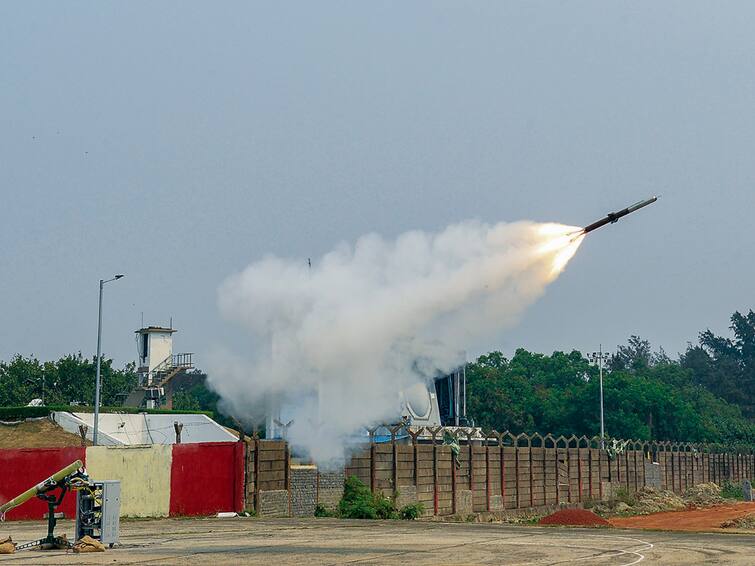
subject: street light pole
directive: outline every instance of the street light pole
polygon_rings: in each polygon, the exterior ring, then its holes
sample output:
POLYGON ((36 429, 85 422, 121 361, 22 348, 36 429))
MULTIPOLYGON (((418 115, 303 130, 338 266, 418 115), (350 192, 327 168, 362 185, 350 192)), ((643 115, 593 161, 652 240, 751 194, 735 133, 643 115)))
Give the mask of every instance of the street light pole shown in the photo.
POLYGON ((604 449, 605 440, 604 412, 604 404, 603 381, 603 360, 602 343, 599 346, 599 371, 600 393, 600 428, 601 444, 601 448, 604 449))
POLYGON ((599 368, 599 378, 600 400, 600 428, 601 448, 605 449, 605 437, 604 414, 604 404, 603 381, 603 371, 604 361, 609 358, 609 353, 602 353, 602 343, 599 347, 599 352, 594 352, 589 356, 592 362, 597 364, 599 368))
POLYGON ((99 284, 98 330, 96 362, 96 374, 94 411, 93 445, 98 445, 98 427, 100 399, 101 377, 101 346, 102 324, 102 314, 103 290, 104 284, 125 277, 121 274, 117 274, 112 279, 106 280, 100 279, 99 284))

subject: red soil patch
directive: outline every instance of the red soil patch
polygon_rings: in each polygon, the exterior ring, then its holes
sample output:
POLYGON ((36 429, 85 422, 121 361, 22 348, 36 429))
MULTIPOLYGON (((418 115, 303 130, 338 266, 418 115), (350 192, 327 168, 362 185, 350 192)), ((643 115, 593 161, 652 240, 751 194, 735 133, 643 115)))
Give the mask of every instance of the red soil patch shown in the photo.
POLYGON ((612 518, 610 522, 613 526, 623 528, 672 530, 677 531, 716 531, 723 530, 730 531, 734 529, 720 529, 721 524, 725 521, 735 519, 755 511, 755 502, 744 502, 704 508, 678 511, 655 513, 650 515, 612 518))
POLYGON ((592 512, 584 509, 562 509, 540 519, 539 524, 544 525, 592 526, 612 526, 609 522, 592 512))

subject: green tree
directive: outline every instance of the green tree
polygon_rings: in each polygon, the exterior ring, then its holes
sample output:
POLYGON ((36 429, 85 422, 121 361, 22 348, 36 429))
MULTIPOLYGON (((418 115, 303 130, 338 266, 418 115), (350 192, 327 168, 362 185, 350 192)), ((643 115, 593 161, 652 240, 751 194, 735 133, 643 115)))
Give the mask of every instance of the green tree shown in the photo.
MULTIPOLYGON (((0 362, 0 406, 26 405, 34 398, 44 398, 45 404, 52 405, 65 405, 73 403, 93 404, 96 372, 96 360, 84 358, 81 353, 64 356, 58 360, 42 363, 32 356, 28 358, 18 355, 7 362, 0 362)), ((112 359, 102 358, 101 363, 102 405, 120 405, 127 394, 138 384, 133 362, 127 365, 121 370, 112 368, 112 359)))
MULTIPOLYGON (((718 398, 704 387, 694 382, 691 370, 668 358, 663 352, 653 353, 648 342, 633 335, 626 347, 613 358, 622 361, 604 374, 604 393, 606 431, 611 436, 628 439, 715 442, 755 442, 755 424, 743 416, 738 407, 718 398)), ((555 352, 549 356, 519 349, 509 361, 499 352, 493 352, 468 365, 467 372, 468 412, 477 425, 502 431, 584 435, 593 436, 599 434, 599 385, 596 370, 580 352, 555 352)))
POLYGON ((746 315, 736 311, 731 317, 731 330, 734 336, 730 338, 718 336, 709 330, 699 333, 699 345, 690 345, 681 358, 681 365, 691 371, 694 382, 703 386, 717 396, 740 407, 744 415, 750 418, 755 418, 755 314, 751 309, 746 315))

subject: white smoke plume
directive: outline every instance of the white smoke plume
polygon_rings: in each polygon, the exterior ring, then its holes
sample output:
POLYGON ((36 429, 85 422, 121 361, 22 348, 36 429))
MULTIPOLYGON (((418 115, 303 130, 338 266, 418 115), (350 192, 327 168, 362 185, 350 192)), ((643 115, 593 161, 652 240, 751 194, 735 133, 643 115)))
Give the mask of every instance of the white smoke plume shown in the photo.
POLYGON ((529 222, 489 225, 474 220, 449 226, 439 233, 408 232, 391 241, 374 234, 363 236, 353 245, 343 243, 308 267, 306 260, 266 257, 227 279, 219 288, 219 305, 223 316, 246 327, 252 333, 248 351, 241 358, 225 353, 210 364, 209 383, 221 396, 225 409, 244 422, 262 422, 271 399, 288 407, 291 423, 287 436, 295 450, 304 451, 319 463, 342 457, 344 442, 364 426, 382 422, 396 422, 400 416, 399 392, 432 376, 436 370, 448 371, 459 365, 458 351, 474 348, 477 340, 493 331, 512 326, 528 305, 538 298, 575 253, 583 238, 577 227, 529 222))

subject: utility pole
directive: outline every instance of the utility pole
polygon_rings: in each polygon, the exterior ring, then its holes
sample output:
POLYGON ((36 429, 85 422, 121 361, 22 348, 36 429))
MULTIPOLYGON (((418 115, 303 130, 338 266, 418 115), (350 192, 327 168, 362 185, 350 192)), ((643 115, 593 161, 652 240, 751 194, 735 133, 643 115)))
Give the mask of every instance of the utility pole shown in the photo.
POLYGON ((94 412, 93 445, 98 445, 98 429, 101 381, 101 350, 102 318, 103 288, 105 283, 117 280, 125 276, 123 274, 119 274, 108 280, 104 280, 100 279, 99 286, 98 330, 96 362, 96 374, 94 412))

